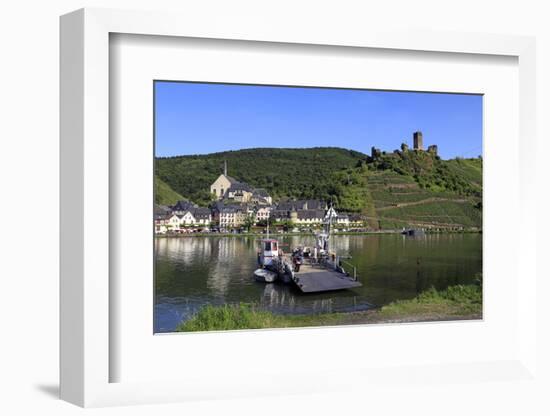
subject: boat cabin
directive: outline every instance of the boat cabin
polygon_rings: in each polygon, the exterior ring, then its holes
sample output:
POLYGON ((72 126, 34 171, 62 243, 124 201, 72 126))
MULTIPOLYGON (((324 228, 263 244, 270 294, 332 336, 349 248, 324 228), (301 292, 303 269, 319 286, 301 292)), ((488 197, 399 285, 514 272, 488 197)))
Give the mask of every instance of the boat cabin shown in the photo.
POLYGON ((277 240, 273 239, 261 239, 261 246, 260 251, 258 254, 259 257, 258 260, 261 266, 268 266, 272 264, 274 258, 279 258, 279 245, 277 240))

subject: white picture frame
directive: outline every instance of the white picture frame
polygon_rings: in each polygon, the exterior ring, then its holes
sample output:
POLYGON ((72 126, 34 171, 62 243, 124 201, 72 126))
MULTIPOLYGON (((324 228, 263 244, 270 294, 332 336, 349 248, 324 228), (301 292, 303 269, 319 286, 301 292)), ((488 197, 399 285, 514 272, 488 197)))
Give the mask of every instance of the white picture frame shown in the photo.
MULTIPOLYGON (((368 367, 368 378, 361 370, 345 366, 318 372, 306 371, 292 375, 293 385, 288 385, 288 374, 264 371, 264 376, 280 387, 274 392, 265 392, 258 380, 235 379, 231 375, 221 374, 213 381, 212 372, 198 373, 174 382, 151 377, 151 381, 113 382, 111 368, 120 357, 112 347, 112 311, 118 306, 113 304, 112 292, 116 291, 109 279, 113 266, 110 250, 111 175, 116 169, 110 157, 110 111, 109 34, 121 34, 233 40, 308 45, 330 45, 337 48, 369 48, 388 50, 426 51, 444 54, 497 55, 517 58, 519 71, 519 150, 517 154, 519 167, 517 212, 523 212, 534 195, 527 149, 535 147, 535 43, 533 38, 482 34, 381 31, 364 29, 337 32, 315 27, 286 27, 284 31, 274 26, 243 21, 239 25, 219 19, 206 26, 184 15, 99 9, 83 9, 61 17, 61 340, 61 398, 81 406, 98 406, 179 401, 220 397, 239 397, 257 394, 311 393, 347 389, 391 381, 390 375, 410 382, 428 383, 436 377, 439 381, 454 380, 476 383, 486 380, 536 380, 536 287, 535 252, 525 249, 517 251, 517 264, 525 272, 517 293, 517 348, 507 356, 494 361, 419 363, 413 368, 368 367)), ((536 240, 534 215, 521 216, 521 234, 517 242, 536 240)), ((335 336, 334 329, 326 328, 313 331, 293 330, 300 338, 335 336)), ((231 338, 236 345, 248 342, 251 332, 231 338)), ((163 337, 163 343, 172 343, 169 337, 163 337)))

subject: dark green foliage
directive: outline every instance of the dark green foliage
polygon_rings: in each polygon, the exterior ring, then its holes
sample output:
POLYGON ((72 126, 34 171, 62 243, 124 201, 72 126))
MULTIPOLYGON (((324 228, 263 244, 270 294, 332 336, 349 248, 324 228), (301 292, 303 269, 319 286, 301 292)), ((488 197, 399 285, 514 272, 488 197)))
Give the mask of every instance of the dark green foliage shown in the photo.
POLYGON ((481 179, 482 159, 465 159, 457 158, 449 161, 445 161, 427 152, 409 151, 387 154, 370 161, 371 169, 386 171, 390 170, 400 175, 410 176, 418 183, 421 188, 436 191, 448 191, 462 195, 481 197, 482 177, 481 179))
POLYGON ((243 224, 243 228, 248 232, 250 232, 251 227, 254 225, 255 221, 255 219, 253 215, 250 215, 246 217, 244 222, 243 224))
POLYGON ((368 185, 369 170, 365 167, 353 168, 343 169, 332 174, 331 185, 328 189, 330 198, 337 208, 350 212, 361 212, 366 214, 368 210, 372 214, 374 214, 374 202, 370 193, 368 185))
POLYGON ((366 155, 355 151, 337 148, 282 149, 269 148, 257 148, 195 156, 185 156, 166 158, 156 158, 156 174, 173 189, 193 201, 202 205, 210 201, 209 187, 223 171, 223 162, 227 161, 229 175, 252 186, 266 189, 275 200, 288 197, 293 198, 313 198, 328 199, 339 192, 340 180, 332 174, 354 165, 366 155))

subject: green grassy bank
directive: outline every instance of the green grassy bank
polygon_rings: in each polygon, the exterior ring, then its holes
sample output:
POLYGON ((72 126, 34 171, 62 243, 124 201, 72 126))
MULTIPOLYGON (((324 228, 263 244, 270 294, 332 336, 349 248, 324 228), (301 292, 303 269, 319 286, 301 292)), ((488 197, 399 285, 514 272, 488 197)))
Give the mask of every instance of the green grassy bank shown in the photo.
POLYGON ((422 293, 413 299, 394 302, 381 308, 366 311, 345 313, 327 313, 311 315, 277 315, 265 310, 254 304, 239 304, 219 306, 208 305, 203 308, 191 319, 182 323, 176 328, 176 332, 277 328, 335 325, 430 321, 460 319, 480 319, 482 315, 482 289, 479 284, 452 286, 444 290, 438 291, 432 288, 422 293))

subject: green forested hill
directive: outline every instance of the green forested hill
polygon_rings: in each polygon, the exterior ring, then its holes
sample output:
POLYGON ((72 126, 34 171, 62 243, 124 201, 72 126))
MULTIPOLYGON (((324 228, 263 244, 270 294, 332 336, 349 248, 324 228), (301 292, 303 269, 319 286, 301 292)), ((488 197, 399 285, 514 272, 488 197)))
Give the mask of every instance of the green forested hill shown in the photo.
POLYGON ((401 175, 412 177, 422 187, 436 192, 441 191, 450 191, 463 195, 480 196, 482 183, 482 159, 464 159, 458 158, 445 161, 428 152, 408 151, 384 154, 367 163, 374 170, 392 171, 401 175))
POLYGON ((258 148, 209 154, 205 155, 157 158, 157 176, 175 191, 195 202, 205 204, 210 200, 209 187, 223 171, 223 163, 227 161, 228 175, 256 187, 265 188, 275 200, 286 197, 327 199, 333 190, 330 185, 334 181, 333 174, 347 167, 355 166, 360 159, 367 156, 359 152, 338 148, 281 149, 277 148, 258 148))
POLYGON ((222 173, 224 160, 227 160, 229 175, 252 186, 266 188, 276 201, 285 198, 305 198, 332 199, 340 210, 361 213, 366 216, 371 227, 390 228, 414 226, 465 227, 481 227, 482 159, 461 159, 443 160, 428 152, 407 151, 381 154, 374 159, 362 153, 338 148, 279 149, 258 148, 204 155, 161 158, 156 159, 156 173, 162 184, 163 196, 167 193, 165 186, 173 192, 202 205, 210 202, 209 186, 222 173))

